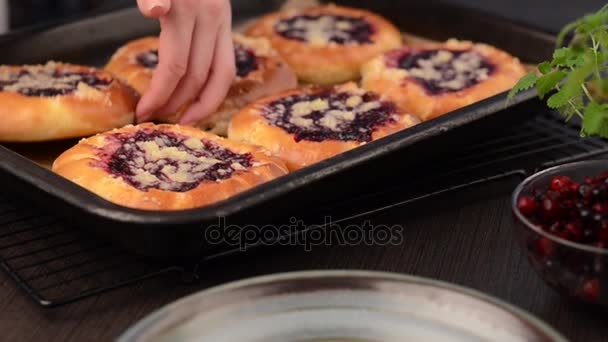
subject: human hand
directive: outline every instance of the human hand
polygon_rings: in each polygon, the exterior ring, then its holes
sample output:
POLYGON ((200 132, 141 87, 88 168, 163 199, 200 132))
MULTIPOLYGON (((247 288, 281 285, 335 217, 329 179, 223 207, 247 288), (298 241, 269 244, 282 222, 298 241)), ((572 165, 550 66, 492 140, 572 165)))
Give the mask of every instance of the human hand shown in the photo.
POLYGON ((223 101, 236 73, 231 32, 231 9, 229 0, 138 0, 138 6, 143 15, 160 20, 161 29, 159 51, 159 63, 154 73, 149 89, 139 102, 136 113, 139 122, 145 121, 153 117, 160 117, 174 114, 184 104, 193 102, 182 116, 179 123, 186 124, 193 123, 212 113, 223 101))

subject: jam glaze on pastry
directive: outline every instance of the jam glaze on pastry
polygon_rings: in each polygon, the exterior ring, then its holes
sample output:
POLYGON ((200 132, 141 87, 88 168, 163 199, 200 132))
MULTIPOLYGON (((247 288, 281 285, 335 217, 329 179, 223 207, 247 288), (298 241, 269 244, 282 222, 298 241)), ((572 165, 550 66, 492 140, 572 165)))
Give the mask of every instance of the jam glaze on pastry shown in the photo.
MULTIPOLYGON (((295 74, 273 49, 268 41, 262 38, 250 38, 237 34, 233 34, 237 75, 222 105, 211 115, 194 124, 201 129, 220 135, 226 135, 229 121, 236 112, 249 103, 264 96, 296 87, 298 82, 295 74)), ((154 70, 158 63, 158 37, 148 37, 131 42, 118 50, 105 68, 130 84, 141 94, 147 91, 154 70)), ((155 119, 172 123, 177 122, 181 114, 187 109, 187 105, 171 116, 160 116, 155 119)))
POLYGON ((285 161, 291 170, 296 170, 412 126, 420 122, 416 117, 399 111, 393 103, 382 98, 376 94, 362 90, 353 83, 332 87, 310 86, 264 98, 246 107, 233 118, 229 128, 229 138, 238 141, 263 146, 285 161))
POLYGON ((0 114, 4 120, 0 128, 0 141, 15 142, 30 142, 54 140, 86 136, 128 124, 133 122, 136 96, 128 87, 113 78, 109 73, 89 67, 51 62, 44 65, 0 66, 0 114))
POLYGON ((135 126, 128 126, 101 134, 84 140, 60 156, 53 164, 53 171, 116 204, 134 208, 150 210, 178 210, 198 207, 217 202, 287 173, 287 169, 282 161, 271 156, 261 148, 233 142, 191 127, 172 125, 156 125, 148 123, 135 126))
POLYGON ((362 70, 362 86, 371 91, 382 91, 402 109, 417 115, 424 120, 428 120, 508 90, 526 73, 525 67, 515 57, 488 45, 454 40, 450 40, 443 44, 427 44, 419 46, 405 47, 387 52, 366 63, 362 70))
POLYGON ((246 32, 250 36, 269 38, 273 46, 294 69, 301 82, 328 85, 359 79, 361 65, 381 53, 399 47, 401 43, 400 31, 385 19, 368 11, 329 4, 305 9, 287 10, 267 15, 252 25, 246 32))

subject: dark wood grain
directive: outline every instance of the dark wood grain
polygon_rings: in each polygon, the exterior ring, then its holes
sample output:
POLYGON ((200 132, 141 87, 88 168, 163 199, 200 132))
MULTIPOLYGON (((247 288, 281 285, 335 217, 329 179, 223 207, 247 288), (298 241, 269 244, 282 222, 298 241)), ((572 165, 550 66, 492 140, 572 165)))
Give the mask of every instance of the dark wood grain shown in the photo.
POLYGON ((185 285, 172 277, 149 280, 137 285, 55 309, 43 309, 32 302, 4 274, 0 275, 0 323, 3 339, 18 341, 101 341, 114 339, 133 323, 152 311, 184 295, 225 282, 258 275, 289 271, 317 269, 355 269, 378 270, 417 275, 439 279, 477 289, 512 303, 540 317, 573 341, 603 341, 608 335, 608 327, 604 322, 605 316, 577 306, 560 298, 540 280, 528 264, 518 243, 509 207, 509 194, 518 179, 514 178, 452 193, 406 206, 396 207, 366 218, 375 223, 400 224, 405 228, 404 242, 396 246, 336 246, 318 246, 309 251, 300 246, 273 247, 208 263, 200 270, 202 280, 196 285, 185 285))

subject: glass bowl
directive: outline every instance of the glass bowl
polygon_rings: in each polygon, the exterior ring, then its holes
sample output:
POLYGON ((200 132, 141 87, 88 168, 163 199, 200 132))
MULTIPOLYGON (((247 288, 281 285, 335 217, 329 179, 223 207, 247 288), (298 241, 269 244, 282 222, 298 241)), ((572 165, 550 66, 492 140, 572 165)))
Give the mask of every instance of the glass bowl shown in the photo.
POLYGON ((195 342, 202 341, 225 342, 259 341, 270 342, 371 342, 375 341, 392 342, 416 341, 451 342, 489 341, 520 342, 566 342, 565 338, 545 323, 525 312, 499 300, 476 291, 430 279, 389 273, 347 270, 325 270, 287 273, 251 278, 209 289, 179 300, 149 315, 118 338, 118 342, 195 342))
POLYGON ((526 195, 534 196, 535 190, 546 191, 549 187, 551 179, 556 176, 567 176, 576 182, 582 182, 586 176, 595 176, 608 170, 608 160, 591 160, 557 166, 537 173, 524 180, 515 190, 512 196, 512 207, 518 232, 529 260, 533 267, 545 282, 561 294, 576 301, 608 308, 608 249, 569 241, 561 238, 543 230, 539 226, 534 224, 521 213, 517 205, 519 198, 526 195))

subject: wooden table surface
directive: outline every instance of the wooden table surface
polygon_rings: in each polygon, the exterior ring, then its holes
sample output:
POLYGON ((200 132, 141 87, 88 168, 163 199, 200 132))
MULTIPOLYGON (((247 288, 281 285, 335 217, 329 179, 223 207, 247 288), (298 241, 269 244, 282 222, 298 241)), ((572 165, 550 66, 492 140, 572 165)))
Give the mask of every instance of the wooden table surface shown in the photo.
POLYGON ((101 341, 114 339, 128 327, 152 311, 180 297, 217 284, 252 276, 288 271, 319 269, 357 269, 389 271, 435 278, 477 289, 523 308, 543 319, 573 341, 605 341, 608 336, 608 326, 605 322, 605 314, 594 312, 563 300, 544 284, 531 268, 520 248, 509 207, 509 194, 520 178, 514 177, 446 194, 378 213, 365 218, 377 224, 401 224, 404 228, 404 242, 396 246, 369 246, 365 245, 343 246, 334 245, 313 247, 311 251, 305 251, 303 247, 271 247, 248 254, 213 261, 200 270, 201 278, 200 284, 188 285, 171 276, 148 280, 142 283, 54 309, 43 309, 26 296, 4 273, 0 273, 0 329, 4 341, 101 341))

